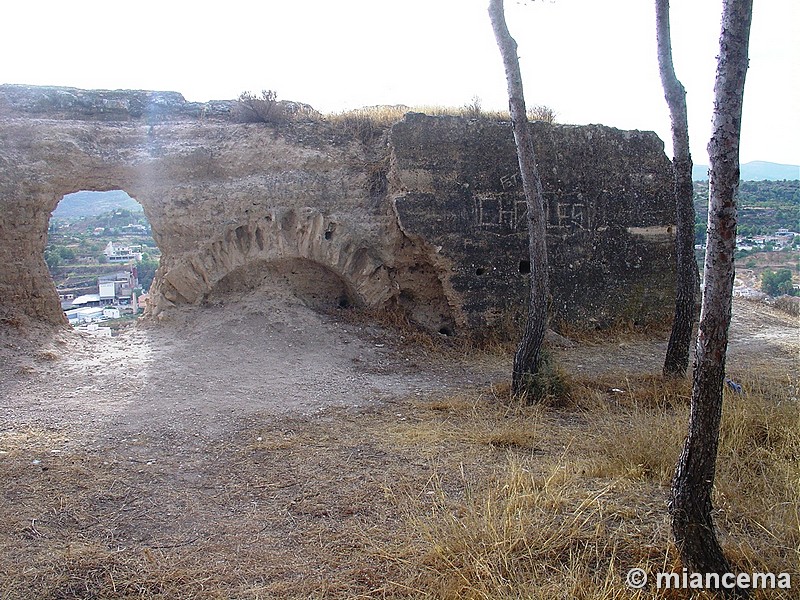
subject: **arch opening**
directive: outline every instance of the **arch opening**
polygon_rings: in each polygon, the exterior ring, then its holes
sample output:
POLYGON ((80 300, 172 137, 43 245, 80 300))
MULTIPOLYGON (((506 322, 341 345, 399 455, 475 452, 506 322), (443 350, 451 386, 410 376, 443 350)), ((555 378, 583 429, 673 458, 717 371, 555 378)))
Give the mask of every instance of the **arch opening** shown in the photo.
POLYGON ((107 191, 84 190, 64 195, 49 218, 44 258, 58 295, 62 310, 73 327, 86 330, 97 335, 111 335, 113 330, 132 324, 145 308, 149 289, 159 265, 161 252, 152 235, 152 229, 141 204, 124 191, 119 189, 107 191))
POLYGON ((274 260, 257 260, 237 268, 221 278, 204 298, 204 304, 218 305, 237 300, 244 296, 252 293, 273 301, 298 301, 310 308, 321 311, 328 311, 360 306, 358 295, 345 280, 331 269, 315 261, 303 258, 283 258, 274 260))

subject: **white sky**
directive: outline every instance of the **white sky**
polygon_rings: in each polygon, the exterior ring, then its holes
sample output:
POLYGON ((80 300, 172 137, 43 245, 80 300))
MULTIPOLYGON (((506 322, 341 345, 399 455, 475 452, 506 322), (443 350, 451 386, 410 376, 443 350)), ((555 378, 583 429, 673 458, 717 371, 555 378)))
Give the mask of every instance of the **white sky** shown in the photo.
MULTIPOLYGON (((71 86, 81 88, 174 90, 191 100, 232 99, 245 90, 275 89, 279 98, 307 102, 324 113, 377 104, 462 106, 478 95, 487 110, 507 107, 504 73, 487 14, 488 0, 227 0, 223 2, 168 0, 28 0, 10 0, 0 10, 0 83, 71 86)), ((600 123, 625 129, 655 130, 671 152, 669 118, 658 74, 655 50, 654 0, 565 0, 529 2, 506 0, 508 25, 518 42, 528 105, 545 104, 557 111, 560 123, 600 123)), ((755 0, 744 111, 741 159, 800 164, 800 5, 796 0, 755 0)), ((688 90, 691 147, 695 163, 708 163, 705 148, 709 139, 721 0, 672 0, 672 36, 677 75, 688 90)))

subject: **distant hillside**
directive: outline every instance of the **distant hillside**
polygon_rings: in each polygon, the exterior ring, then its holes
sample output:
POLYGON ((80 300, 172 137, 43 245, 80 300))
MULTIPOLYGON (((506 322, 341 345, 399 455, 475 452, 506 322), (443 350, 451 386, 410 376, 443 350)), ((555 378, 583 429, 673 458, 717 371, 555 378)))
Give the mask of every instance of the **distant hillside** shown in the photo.
MULTIPOLYGON (((787 165, 762 161, 751 161, 740 166, 741 172, 741 179, 745 181, 757 181, 768 180, 772 181, 783 180, 800 180, 800 166, 796 165, 787 165)), ((708 180, 708 165, 694 165, 692 175, 694 181, 704 181, 708 180)))
MULTIPOLYGON (((758 181, 743 181, 739 188, 738 234, 745 236, 752 235, 773 234, 778 228, 786 228, 792 231, 800 231, 800 181, 768 181, 760 180, 758 181)), ((697 180, 694 184, 694 200, 696 212, 696 232, 698 243, 703 243, 706 227, 708 200, 708 182, 697 180)))
POLYGON ((139 203, 122 190, 115 190, 104 192, 82 191, 66 195, 60 202, 52 215, 57 218, 71 220, 86 217, 96 216, 119 209, 138 212, 143 210, 139 203))

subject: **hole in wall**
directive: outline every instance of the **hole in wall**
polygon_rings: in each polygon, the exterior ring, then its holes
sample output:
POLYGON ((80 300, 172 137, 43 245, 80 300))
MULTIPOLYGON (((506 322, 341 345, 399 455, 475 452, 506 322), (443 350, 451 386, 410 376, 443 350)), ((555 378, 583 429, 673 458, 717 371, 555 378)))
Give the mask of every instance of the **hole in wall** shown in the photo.
POLYGON ((109 326, 114 329, 135 323, 136 316, 144 311, 147 294, 159 264, 161 253, 152 236, 152 230, 141 204, 122 190, 100 191, 83 190, 63 196, 50 218, 44 258, 58 293, 62 308, 71 324, 77 328, 89 328, 98 335, 110 335, 109 326))
POLYGON ((486 274, 487 273, 487 269, 484 267, 480 267, 475 270, 475 274, 478 276, 482 276, 486 274))
POLYGON ((531 264, 529 260, 521 260, 518 267, 519 273, 524 274, 530 274, 531 272, 531 264))

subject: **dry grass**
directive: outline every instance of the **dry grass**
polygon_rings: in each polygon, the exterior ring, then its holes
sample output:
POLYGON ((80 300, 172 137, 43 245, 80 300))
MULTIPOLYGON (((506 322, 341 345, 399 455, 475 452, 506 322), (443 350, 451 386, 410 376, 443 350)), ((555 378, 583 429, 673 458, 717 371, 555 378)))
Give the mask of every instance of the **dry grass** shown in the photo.
POLYGON ((402 120, 405 115, 410 112, 422 113, 431 116, 456 116, 466 118, 475 118, 479 117, 499 121, 508 121, 510 118, 507 111, 476 111, 473 106, 455 107, 450 107, 434 105, 409 106, 401 105, 385 105, 381 106, 368 107, 326 115, 326 120, 335 125, 347 125, 354 122, 367 122, 377 128, 386 128, 402 120))
POLYGON ((582 345, 591 345, 649 340, 659 336, 668 335, 671 328, 671 322, 667 320, 649 323, 645 325, 637 324, 629 319, 620 319, 614 322, 606 324, 602 327, 588 327, 581 323, 572 323, 561 321, 553 324, 553 328, 561 335, 582 345))
MULTIPOLYGON (((521 444, 510 444, 505 464, 489 478, 463 476, 454 493, 436 481, 434 505, 423 513, 415 500, 408 501, 407 516, 412 530, 424 540, 414 558, 414 579, 409 585, 420 598, 660 598, 683 597, 650 589, 641 593, 626 589, 622 579, 629 568, 638 566, 651 573, 681 569, 671 543, 665 504, 674 467, 686 429, 689 383, 650 376, 627 379, 624 391, 605 382, 575 382, 572 420, 540 410, 507 412, 490 401, 482 406, 459 397, 451 407, 441 399, 431 406, 451 416, 434 427, 428 419, 404 439, 412 441, 456 440, 498 448, 484 433, 491 428, 502 438, 509 429, 528 433, 521 444), (553 435, 563 435, 564 449, 558 453, 553 435)), ((722 431, 716 494, 717 519, 728 555, 740 570, 796 573, 800 572, 800 431, 796 381, 744 374, 745 396, 729 396, 722 431)), ((789 592, 756 593, 756 597, 789 598, 789 592)))
MULTIPOLYGON (((622 581, 628 569, 638 566, 651 573, 681 568, 669 536, 666 502, 671 474, 686 427, 689 383, 640 374, 571 381, 569 401, 557 408, 509 402, 507 385, 448 395, 423 396, 365 411, 331 411, 316 417, 245 421, 223 437, 196 442, 198 456, 171 456, 172 439, 116 440, 112 446, 77 439, 86 432, 12 427, 0 433, 0 598, 251 598, 610 599, 683 598, 679 593, 629 590, 622 581)), ((800 572, 800 429, 797 379, 745 371, 735 374, 746 394, 726 396, 715 500, 724 547, 738 569, 800 572)), ((777 592, 754 597, 788 599, 791 595, 777 592)))
POLYGON ((775 379, 760 373, 742 373, 739 380, 747 392, 744 396, 731 395, 722 425, 716 501, 724 527, 736 542, 731 551, 742 564, 775 568, 788 559, 795 573, 800 572, 800 413, 797 392, 800 378, 775 379))
POLYGON ((774 300, 773 305, 776 309, 780 310, 792 316, 796 317, 800 316, 800 298, 785 295, 779 297, 774 300))
POLYGON ((378 308, 354 308, 343 311, 338 310, 327 313, 333 318, 366 327, 377 325, 392 332, 393 337, 401 348, 409 349, 415 352, 428 352, 435 351, 439 358, 450 356, 508 356, 516 350, 520 331, 520 316, 508 312, 503 320, 492 327, 468 332, 460 332, 453 336, 432 331, 415 322, 407 310, 397 304, 378 308))
MULTIPOLYGON (((471 119, 482 119, 494 121, 510 121, 510 115, 507 110, 497 111, 483 109, 479 99, 474 98, 468 103, 459 107, 436 105, 381 105, 328 114, 324 117, 326 121, 332 124, 348 127, 359 123, 363 124, 367 123, 376 128, 386 128, 399 121, 409 112, 420 113, 431 116, 453 116, 471 119)), ((556 123, 557 113, 549 107, 541 105, 536 105, 529 108, 528 117, 530 121, 543 121, 551 123, 556 123)))
POLYGON ((467 491, 462 499, 441 493, 431 510, 423 516, 413 514, 411 524, 427 542, 419 560, 413 589, 422 597, 443 598, 541 598, 618 597, 622 573, 632 566, 675 561, 652 546, 652 529, 632 522, 633 512, 624 505, 614 483, 598 482, 580 484, 564 463, 557 463, 543 473, 530 470, 525 461, 510 456, 505 471, 494 483, 484 487, 466 479, 462 485, 467 491))

